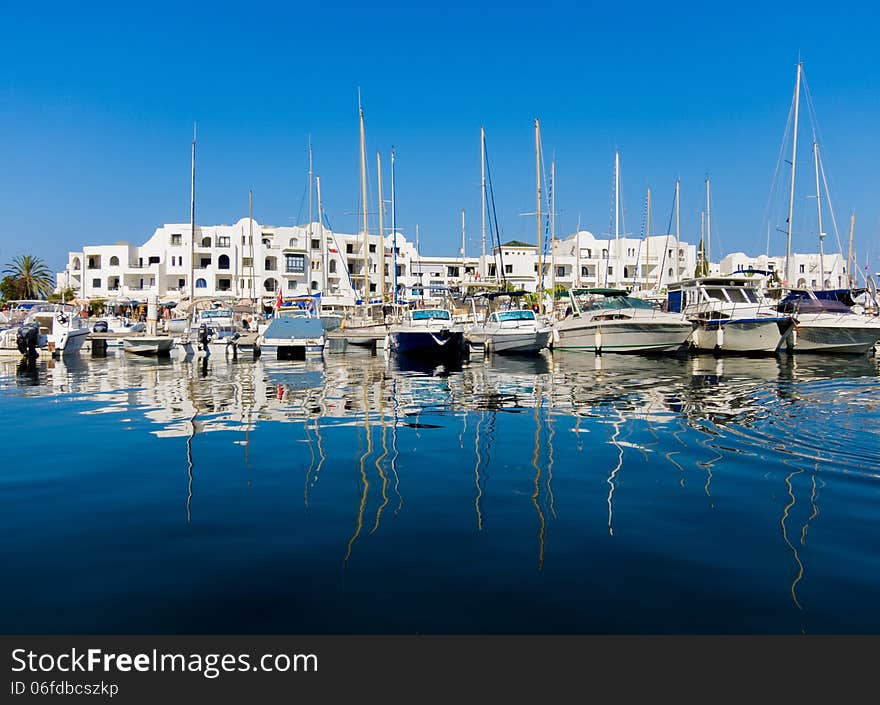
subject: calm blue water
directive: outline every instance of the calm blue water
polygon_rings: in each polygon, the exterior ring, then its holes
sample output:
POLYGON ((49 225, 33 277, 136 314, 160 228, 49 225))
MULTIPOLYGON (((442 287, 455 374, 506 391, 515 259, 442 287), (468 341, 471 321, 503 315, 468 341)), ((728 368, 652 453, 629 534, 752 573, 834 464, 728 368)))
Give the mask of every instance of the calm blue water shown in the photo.
POLYGON ((874 358, 662 359, 558 353, 535 360, 475 360, 456 370, 407 370, 368 354, 328 355, 323 363, 143 360, 122 354, 40 363, 30 371, 13 362, 0 362, 0 566, 0 633, 880 633, 880 379, 874 358))

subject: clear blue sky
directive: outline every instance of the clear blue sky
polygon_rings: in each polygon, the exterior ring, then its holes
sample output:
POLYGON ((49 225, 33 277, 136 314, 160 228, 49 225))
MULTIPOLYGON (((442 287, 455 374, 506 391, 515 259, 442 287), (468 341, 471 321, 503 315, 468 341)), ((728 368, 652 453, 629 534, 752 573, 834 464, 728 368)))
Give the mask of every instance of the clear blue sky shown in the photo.
MULTIPOLYGON (((653 188, 655 232, 666 228, 675 176, 682 178, 682 235, 696 242, 706 173, 712 177, 713 251, 763 253, 766 239, 765 210, 794 85, 795 65, 800 52, 817 111, 833 202, 844 231, 855 208, 857 251, 878 270, 880 77, 874 49, 880 14, 871 4, 738 3, 733 6, 705 3, 532 3, 362 3, 348 7, 326 3, 118 3, 82 8, 72 4, 2 2, 0 39, 0 261, 29 252, 60 268, 68 249, 123 240, 140 243, 164 222, 188 222, 190 141, 193 120, 198 122, 197 222, 205 224, 231 223, 247 214, 247 189, 254 189, 254 218, 278 226, 304 220, 308 134, 312 140, 328 218, 337 230, 354 231, 359 187, 357 89, 363 92, 370 166, 381 149, 386 167, 391 146, 396 146, 398 220, 408 236, 420 225, 422 249, 429 254, 458 252, 461 209, 467 210, 469 254, 479 248, 479 126, 486 125, 502 236, 535 241, 535 220, 518 214, 534 210, 533 119, 540 117, 547 164, 556 152, 558 234, 569 234, 578 223, 598 234, 609 231, 614 148, 620 148, 626 230, 640 234, 645 188, 653 188)), ((794 250, 816 251, 808 121, 803 120, 794 250)), ((771 254, 784 252, 784 235, 772 234, 771 254)))

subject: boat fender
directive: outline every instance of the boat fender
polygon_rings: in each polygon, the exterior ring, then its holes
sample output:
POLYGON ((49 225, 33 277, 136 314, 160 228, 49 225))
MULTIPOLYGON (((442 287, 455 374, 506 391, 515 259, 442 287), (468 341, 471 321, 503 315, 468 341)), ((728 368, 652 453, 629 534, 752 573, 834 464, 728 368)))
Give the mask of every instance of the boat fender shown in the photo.
POLYGON ((794 349, 797 344, 797 337, 798 329, 796 325, 792 329, 790 338, 789 349, 794 349))
POLYGON ((601 329, 597 328, 595 332, 594 343, 595 351, 597 354, 601 354, 602 346, 602 336, 601 329))
POLYGON ((722 348, 724 344, 724 328, 719 323, 717 334, 717 339, 716 348, 722 348))

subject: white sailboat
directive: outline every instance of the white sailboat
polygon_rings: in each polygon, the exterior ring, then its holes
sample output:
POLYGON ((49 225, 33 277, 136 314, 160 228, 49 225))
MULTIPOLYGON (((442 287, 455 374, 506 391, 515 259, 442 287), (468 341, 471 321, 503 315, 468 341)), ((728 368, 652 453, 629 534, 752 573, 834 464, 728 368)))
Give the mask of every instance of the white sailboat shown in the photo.
MULTIPOLYGON (((796 319, 796 326, 787 341, 786 350, 792 352, 865 354, 880 340, 880 320, 855 313, 845 304, 834 298, 822 296, 807 288, 798 289, 789 286, 788 294, 777 306, 778 311, 791 315, 796 319)), ((800 91, 803 74, 802 62, 797 65, 797 74, 794 98, 794 118, 789 203, 789 221, 787 231, 786 279, 790 283, 789 261, 791 248, 795 185, 795 172, 800 91)), ((826 289, 828 285, 825 276, 824 241, 822 199, 820 184, 821 159, 818 142, 814 133, 812 148, 814 164, 820 261, 820 290, 826 289)), ((830 200, 826 182, 826 197, 830 200)))

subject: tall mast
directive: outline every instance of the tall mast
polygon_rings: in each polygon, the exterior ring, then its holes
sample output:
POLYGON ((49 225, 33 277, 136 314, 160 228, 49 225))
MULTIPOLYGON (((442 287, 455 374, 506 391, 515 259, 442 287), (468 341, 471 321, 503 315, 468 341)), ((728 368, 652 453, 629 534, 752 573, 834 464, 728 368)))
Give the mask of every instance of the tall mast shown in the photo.
POLYGON ((462 296, 465 293, 464 288, 465 253, 466 251, 466 232, 465 209, 462 207, 461 214, 461 234, 462 238, 461 243, 461 264, 460 279, 462 283, 462 296))
POLYGON ((321 244, 323 268, 322 287, 322 295, 326 295, 329 288, 328 265, 328 255, 326 243, 326 239, 323 232, 323 217, 321 193, 320 182, 320 177, 316 175, 315 179, 317 196, 319 235, 321 244))
MULTIPOLYGON (((710 180, 708 176, 706 178, 706 244, 705 259, 707 267, 707 273, 709 273, 709 264, 711 261, 711 220, 710 197, 710 180)), ((677 252, 675 256, 679 256, 677 252)))
POLYGON ((254 272, 253 251, 253 229, 252 206, 252 190, 249 190, 249 240, 248 244, 250 257, 250 265, 249 288, 250 294, 249 298, 255 302, 254 272))
POLYGON ((419 234, 419 224, 416 222, 415 229, 416 253, 418 259, 419 265, 419 276, 421 299, 424 300, 424 294, 423 273, 421 268, 420 257, 419 234))
POLYGON ((385 301, 385 284, 384 241, 383 216, 384 206, 382 184, 381 154, 377 151, 377 163, 378 181, 377 185, 378 191, 378 207, 379 205, 378 220, 379 236, 377 250, 381 300, 384 305, 385 301))
POLYGON ((824 290, 825 286, 824 244, 824 238, 825 234, 823 230, 821 200, 821 196, 819 180, 819 149, 817 141, 814 140, 813 144, 815 175, 817 211, 817 216, 819 239, 820 269, 821 274, 819 288, 824 290))
POLYGON ((536 167, 536 200, 537 204, 536 215, 537 239, 537 290, 539 301, 539 310, 542 314, 544 309, 543 300, 543 245, 541 219, 542 215, 541 210, 541 202, 542 198, 541 193, 540 146, 540 131, 539 120, 535 118, 535 145, 536 167))
MULTIPOLYGON (((614 255, 617 262, 617 268, 620 269, 620 190, 620 153, 615 148, 614 153, 614 255)), ((606 260, 605 269, 605 285, 608 286, 608 260, 606 260)), ((611 259, 611 247, 609 242, 608 253, 608 258, 611 259)), ((618 282, 620 279, 620 273, 618 270, 617 276, 618 282)))
POLYGON ((799 100, 802 66, 802 62, 799 61, 797 67, 795 92, 794 99, 793 134, 790 186, 790 194, 787 227, 787 234, 785 268, 785 279, 784 284, 789 285, 791 248, 792 238, 792 225, 794 198, 798 126, 799 100))
POLYGON ((309 238, 311 240, 313 216, 313 198, 312 194, 313 180, 313 155, 310 134, 308 147, 309 157, 309 223, 308 228, 309 238))
POLYGON ((552 297, 551 301, 555 302, 556 288, 556 259, 555 216, 555 158, 551 161, 550 192, 550 226, 551 231, 550 240, 551 270, 551 283, 552 297))
POLYGON ((647 190, 646 213, 646 230, 645 241, 646 247, 645 264, 645 268, 642 273, 642 277, 645 281, 647 286, 649 279, 647 275, 647 271, 650 265, 650 240, 651 218, 651 191, 649 187, 647 190))
POLYGON ((847 260, 846 271, 850 287, 854 286, 855 282, 855 279, 852 273, 853 249, 853 242, 855 218, 855 212, 853 211, 851 215, 851 219, 849 237, 849 244, 847 260))
POLYGON ((365 304, 369 299, 369 286, 368 281, 370 258, 369 259, 368 242, 367 203, 366 172, 366 157, 364 115, 363 109, 359 106, 360 130, 360 148, 361 182, 362 220, 363 236, 363 264, 364 270, 363 293, 363 297, 365 304))
POLYGON ((680 250, 680 179, 677 178, 675 184, 675 218, 676 250, 675 254, 676 270, 676 279, 680 281, 681 279, 680 260, 679 254, 680 250))
POLYGON ((480 275, 485 278, 487 266, 486 261, 486 189, 485 166, 485 134, 484 127, 480 127, 480 150, 481 172, 481 253, 480 275))
POLYGON ((391 155, 391 213, 392 243, 393 259, 392 257, 393 269, 393 301, 396 303, 398 299, 397 269, 397 246, 395 188, 395 152, 392 146, 391 155))
POLYGON ((196 137, 196 123, 194 122, 192 145, 191 172, 191 234, 190 243, 191 247, 190 256, 190 277, 189 281, 190 297, 190 301, 193 301, 195 297, 194 260, 195 220, 195 159, 196 137))

